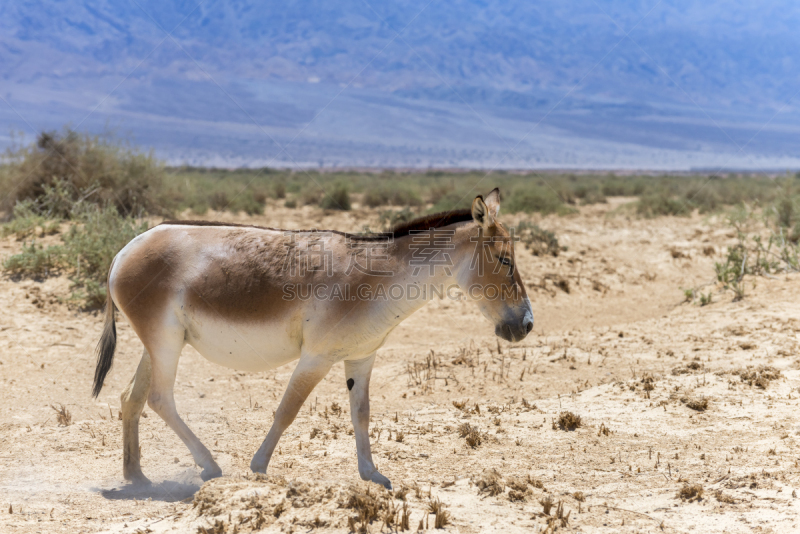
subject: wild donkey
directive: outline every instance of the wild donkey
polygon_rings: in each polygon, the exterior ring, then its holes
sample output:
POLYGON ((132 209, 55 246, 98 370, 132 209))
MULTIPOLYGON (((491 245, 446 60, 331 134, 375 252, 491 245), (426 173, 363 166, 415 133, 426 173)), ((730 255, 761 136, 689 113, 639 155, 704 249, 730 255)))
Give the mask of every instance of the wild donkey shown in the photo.
POLYGON ((250 462, 252 471, 265 473, 276 445, 314 387, 337 362, 344 361, 360 477, 391 488, 391 482, 376 469, 372 459, 368 433, 369 411, 369 383, 376 352, 391 331, 430 299, 457 288, 476 301, 484 315, 495 324, 496 335, 513 342, 523 339, 533 328, 532 309, 515 262, 512 235, 496 220, 500 207, 500 193, 496 188, 486 198, 476 197, 471 209, 416 219, 385 234, 359 236, 330 231, 286 231, 256 227, 196 222, 167 222, 133 239, 114 259, 108 277, 109 296, 104 329, 99 345, 93 393, 97 398, 112 364, 116 342, 115 307, 126 317, 144 345, 144 353, 134 377, 121 396, 124 450, 124 478, 147 483, 140 466, 138 427, 145 400, 179 436, 191 452, 204 480, 222 475, 212 455, 178 415, 172 394, 181 350, 188 343, 208 360, 237 370, 262 371, 299 359, 265 440, 250 462))

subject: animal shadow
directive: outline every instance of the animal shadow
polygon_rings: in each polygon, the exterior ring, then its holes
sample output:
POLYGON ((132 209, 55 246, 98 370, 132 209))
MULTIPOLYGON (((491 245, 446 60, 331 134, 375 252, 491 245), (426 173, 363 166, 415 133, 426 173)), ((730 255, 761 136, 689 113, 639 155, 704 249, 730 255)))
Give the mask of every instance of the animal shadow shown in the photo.
POLYGON ((182 501, 190 498, 200 489, 200 484, 189 481, 177 481, 165 480, 157 483, 138 483, 126 484, 119 487, 107 489, 102 489, 98 492, 105 498, 111 500, 144 500, 151 499, 155 501, 172 502, 182 501))

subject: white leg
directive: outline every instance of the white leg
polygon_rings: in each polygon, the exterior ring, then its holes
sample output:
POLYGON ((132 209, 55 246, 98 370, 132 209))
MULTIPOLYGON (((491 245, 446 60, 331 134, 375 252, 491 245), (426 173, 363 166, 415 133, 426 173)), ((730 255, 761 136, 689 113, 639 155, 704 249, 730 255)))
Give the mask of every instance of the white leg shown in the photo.
POLYGON ((121 396, 121 410, 123 422, 123 474, 125 479, 138 483, 149 483, 148 479, 143 475, 140 464, 139 443, 139 419, 148 396, 151 379, 151 366, 149 353, 145 349, 135 375, 121 396))
POLYGON ((353 424, 356 441, 359 473, 363 480, 369 480, 381 485, 390 490, 392 486, 390 480, 379 472, 373 462, 369 438, 369 419, 370 415, 369 394, 369 384, 375 357, 374 353, 363 360, 353 361, 345 361, 346 384, 349 390, 349 395, 351 411, 351 419, 353 424))
POLYGON ((265 439, 251 461, 250 467, 253 472, 266 473, 268 464, 281 436, 294 420, 297 414, 310 393, 319 382, 329 371, 332 363, 322 358, 309 356, 304 354, 300 359, 293 373, 285 393, 275 413, 274 422, 265 439))
POLYGON ((152 374, 151 386, 148 401, 149 406, 156 412, 179 437, 190 451, 196 464, 202 468, 201 477, 205 481, 222 475, 220 468, 213 458, 210 451, 205 447, 180 417, 175 406, 173 391, 177 368, 181 350, 183 346, 183 332, 178 340, 177 336, 170 342, 161 341, 157 347, 148 347, 151 356, 152 374))

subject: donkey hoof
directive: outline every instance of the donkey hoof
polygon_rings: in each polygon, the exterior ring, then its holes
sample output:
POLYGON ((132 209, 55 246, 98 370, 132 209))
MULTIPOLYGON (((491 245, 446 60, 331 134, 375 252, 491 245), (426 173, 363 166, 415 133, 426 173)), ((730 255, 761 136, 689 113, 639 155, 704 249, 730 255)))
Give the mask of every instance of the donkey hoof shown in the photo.
POLYGON ((378 484, 391 491, 393 489, 391 481, 387 477, 383 476, 380 472, 376 471, 368 478, 373 482, 378 484))
POLYGON ((126 474, 124 476, 125 479, 135 485, 152 485, 151 481, 140 471, 138 473, 126 474))
POLYGON ((255 459, 251 461, 250 468, 253 473, 257 473, 266 474, 267 470, 267 464, 258 462, 257 463, 255 459))
POLYGON ((222 476, 222 472, 220 467, 215 465, 211 467, 206 468, 201 472, 200 477, 204 482, 212 479, 217 478, 222 476))

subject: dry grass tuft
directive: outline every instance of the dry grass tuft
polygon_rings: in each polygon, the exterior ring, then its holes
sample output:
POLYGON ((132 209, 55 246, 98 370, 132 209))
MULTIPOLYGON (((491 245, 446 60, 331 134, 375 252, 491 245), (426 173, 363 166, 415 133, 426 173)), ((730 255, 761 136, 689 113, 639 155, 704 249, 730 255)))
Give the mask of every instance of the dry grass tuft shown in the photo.
POLYGON ((510 477, 507 481, 507 486, 510 488, 519 492, 526 492, 528 487, 528 481, 517 477, 510 477))
POLYGON ((479 493, 487 493, 491 496, 496 496, 502 494, 505 490, 504 482, 502 476, 496 469, 491 469, 484 472, 476 482, 479 489, 479 493))
POLYGON ((280 502, 273 508, 272 514, 275 518, 279 518, 286 509, 285 500, 284 500, 280 502))
POLYGON ((400 517, 398 525, 398 529, 402 531, 410 530, 410 510, 407 502, 404 502, 401 510, 400 511, 400 517))
POLYGON ((734 498, 728 495, 724 494, 720 489, 714 492, 714 497, 720 502, 730 504, 735 504, 738 502, 734 498))
POLYGON ((702 412, 708 409, 709 403, 708 398, 695 399, 681 398, 681 402, 682 402, 689 408, 696 411, 702 412))
POLYGON ((601 423, 601 424, 598 431, 598 436, 608 436, 613 433, 604 423, 601 423))
POLYGON ((527 501, 527 496, 525 492, 511 489, 509 492, 509 500, 512 502, 523 502, 527 501))
POLYGON ((677 497, 683 500, 690 502, 698 501, 702 500, 704 491, 703 487, 699 484, 686 484, 677 492, 677 497))
POLYGON ((411 489, 404 485, 401 488, 395 491, 394 496, 397 499, 402 501, 406 501, 407 499, 407 495, 410 490, 411 489))
POLYGON ((559 525, 563 528, 567 527, 571 511, 564 514, 563 502, 559 501, 556 510, 555 516, 548 521, 548 528, 552 528, 554 532, 559 525))
POLYGON ((429 500, 428 507, 429 513, 434 514, 434 527, 437 529, 442 529, 446 526, 451 523, 451 516, 449 512, 445 510, 444 506, 438 498, 429 500))
POLYGON ((557 420, 553 424, 553 429, 559 429, 567 431, 573 431, 582 426, 581 417, 569 411, 560 413, 557 420))
POLYGON ((467 444, 474 449, 481 445, 485 437, 478 429, 479 428, 473 426, 468 423, 463 423, 458 427, 459 436, 466 439, 467 444))
POLYGON ((527 483, 531 486, 546 492, 547 490, 543 483, 543 482, 538 479, 530 477, 530 475, 528 475, 527 479, 527 483))
POLYGON ((343 508, 354 510, 357 514, 347 519, 350 531, 364 533, 368 532, 369 524, 381 517, 385 523, 387 511, 391 508, 389 499, 380 498, 372 492, 372 488, 367 487, 367 489, 363 490, 357 487, 351 487, 344 501, 340 503, 343 508))
POLYGON ((580 502, 584 502, 585 501, 585 497, 584 493, 579 491, 580 492, 577 492, 573 493, 573 497, 576 501, 580 502))
POLYGON ((72 423, 72 418, 71 414, 64 405, 60 404, 58 408, 51 404, 51 408, 56 411, 57 417, 57 421, 59 426, 68 426, 72 423))
POLYGON ((543 506, 543 514, 549 516, 551 510, 554 503, 551 497, 549 495, 539 500, 539 504, 543 506))
POLYGON ((731 374, 738 375, 741 379, 741 380, 751 386, 755 386, 762 389, 766 389, 770 382, 783 377, 781 371, 771 366, 763 365, 755 368, 751 367, 736 370, 731 374))
POLYGON ((227 530, 227 524, 223 521, 219 520, 215 520, 214 526, 207 527, 199 526, 197 529, 197 534, 225 534, 227 530))

